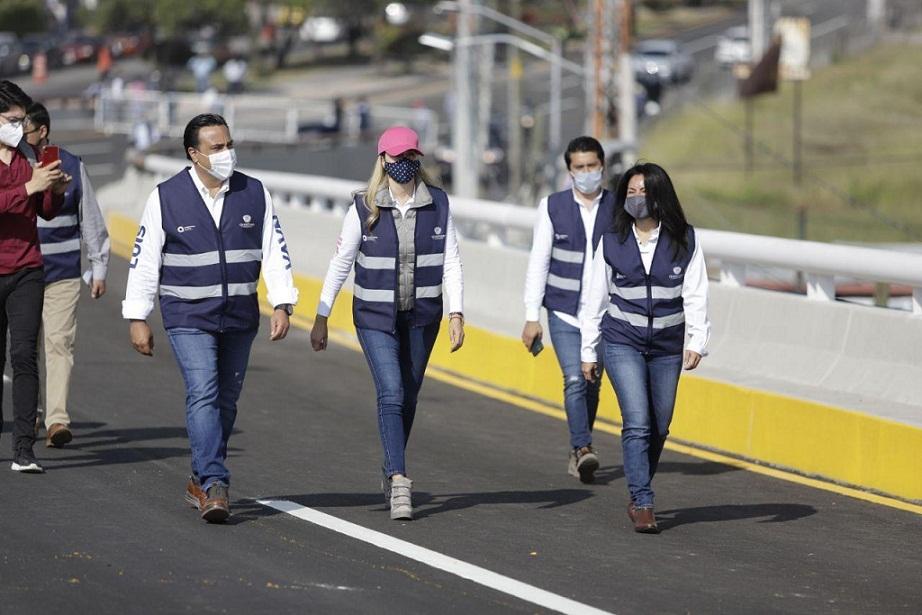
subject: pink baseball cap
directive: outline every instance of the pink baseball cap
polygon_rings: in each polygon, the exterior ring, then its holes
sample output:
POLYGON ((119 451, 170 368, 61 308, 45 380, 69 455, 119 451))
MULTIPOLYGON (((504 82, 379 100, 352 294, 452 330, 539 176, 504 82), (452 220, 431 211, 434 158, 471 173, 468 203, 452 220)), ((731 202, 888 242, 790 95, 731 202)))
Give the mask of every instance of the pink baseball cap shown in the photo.
POLYGON ((419 139, 417 133, 413 130, 404 126, 393 126, 388 128, 383 132, 378 141, 378 154, 386 153, 392 156, 399 156, 404 153, 411 150, 415 151, 422 155, 419 145, 419 139))

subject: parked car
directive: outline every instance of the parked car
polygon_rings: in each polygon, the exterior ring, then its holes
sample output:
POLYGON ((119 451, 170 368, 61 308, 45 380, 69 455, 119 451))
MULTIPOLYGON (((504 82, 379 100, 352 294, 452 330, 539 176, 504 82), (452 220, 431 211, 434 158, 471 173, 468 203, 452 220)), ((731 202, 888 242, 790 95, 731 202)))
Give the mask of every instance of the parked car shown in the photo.
POLYGON ((64 65, 70 65, 94 61, 101 42, 98 38, 85 35, 76 35, 68 38, 61 44, 62 61, 64 65))
POLYGON ((22 49, 27 58, 22 62, 27 65, 25 69, 27 72, 31 70, 36 55, 40 53, 44 54, 46 59, 46 64, 48 68, 55 68, 61 66, 63 62, 61 51, 53 37, 46 34, 34 34, 23 37, 22 42, 22 49))
POLYGON ((715 50, 715 59, 719 64, 727 66, 739 63, 745 63, 750 61, 751 55, 751 49, 749 33, 747 26, 736 26, 727 29, 723 34, 719 36, 715 50))
POLYGON ((22 44, 13 32, 0 32, 0 76, 13 76, 19 74, 28 70, 29 66, 28 57, 23 51, 22 44))
POLYGON ((679 83, 686 82, 691 78, 693 71, 693 62, 691 57, 681 46, 678 42, 670 39, 651 39, 638 42, 634 49, 632 59, 635 76, 642 83, 654 78, 663 83, 679 83))

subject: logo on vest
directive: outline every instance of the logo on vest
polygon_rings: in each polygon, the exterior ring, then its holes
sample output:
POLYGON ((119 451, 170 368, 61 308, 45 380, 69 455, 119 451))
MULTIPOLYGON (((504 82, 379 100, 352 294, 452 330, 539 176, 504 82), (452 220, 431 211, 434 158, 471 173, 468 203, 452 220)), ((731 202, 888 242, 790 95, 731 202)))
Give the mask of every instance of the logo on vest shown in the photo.
POLYGON ((615 279, 624 279, 626 276, 623 274, 619 272, 617 273, 616 274, 615 279))
POLYGON ((677 266, 673 268, 673 274, 668 275, 669 279, 677 279, 681 277, 682 269, 682 268, 677 266))
POLYGON ((377 241, 378 237, 375 235, 367 235, 363 234, 362 237, 362 241, 365 242, 370 242, 377 241))
POLYGON ((431 237, 432 240, 441 240, 445 238, 445 234, 441 233, 443 229, 439 226, 437 226, 433 229, 434 233, 431 237))
POLYGON ((178 226, 176 230, 177 230, 178 233, 183 233, 194 229, 197 227, 194 225, 188 225, 186 226, 178 226))
POLYGON ((555 240, 565 240, 569 238, 569 234, 563 234, 555 233, 554 236, 555 240))
POLYGON ((252 221, 251 223, 252 218, 248 213, 242 216, 243 222, 239 223, 239 227, 246 229, 254 227, 255 225, 252 221))

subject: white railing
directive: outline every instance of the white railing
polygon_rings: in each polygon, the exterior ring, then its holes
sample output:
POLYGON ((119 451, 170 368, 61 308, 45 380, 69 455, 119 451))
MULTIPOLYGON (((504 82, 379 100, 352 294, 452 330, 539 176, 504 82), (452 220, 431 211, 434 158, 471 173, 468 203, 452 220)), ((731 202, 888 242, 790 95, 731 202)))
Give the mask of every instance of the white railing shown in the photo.
MULTIPOLYGON (((709 258, 720 261, 720 282, 733 286, 745 286, 747 269, 751 266, 782 268, 804 273, 808 300, 835 301, 835 278, 840 277, 870 282, 909 285, 912 289, 912 313, 922 317, 922 254, 796 240, 705 229, 698 229, 698 236, 709 258)), ((477 199, 452 197, 452 216, 464 235, 496 245, 525 249, 529 247, 536 214, 534 208, 477 199)), ((278 205, 344 213, 351 201, 351 193, 364 185, 360 182, 326 177, 258 170, 242 170, 261 179, 278 205)), ((173 175, 186 165, 186 161, 150 154, 141 161, 141 169, 162 178, 173 175)))
MULTIPOLYGON (((324 101, 252 94, 226 95, 215 93, 198 94, 125 89, 117 91, 103 89, 97 101, 94 120, 95 126, 99 132, 133 134, 142 123, 146 130, 164 137, 181 137, 186 123, 198 113, 218 113, 224 116, 238 141, 250 140, 271 143, 293 143, 310 134, 331 134, 335 123, 332 101, 324 101)), ((374 132, 385 126, 400 123, 412 127, 419 133, 422 147, 428 151, 436 147, 439 128, 438 114, 428 108, 412 108, 372 105, 369 112, 370 124, 365 131, 374 132)), ((344 136, 360 136, 360 120, 356 107, 344 105, 337 134, 344 136)))

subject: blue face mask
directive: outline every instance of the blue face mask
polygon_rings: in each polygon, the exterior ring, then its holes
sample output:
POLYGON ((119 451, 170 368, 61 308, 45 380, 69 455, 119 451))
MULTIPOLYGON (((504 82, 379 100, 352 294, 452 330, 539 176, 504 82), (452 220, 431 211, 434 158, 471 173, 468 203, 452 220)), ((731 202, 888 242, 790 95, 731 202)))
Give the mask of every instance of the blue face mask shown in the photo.
POLYGON ((413 180, 416 176, 420 167, 420 161, 417 159, 402 158, 394 162, 385 162, 384 167, 387 174, 398 183, 405 184, 413 180))
POLYGON ((646 200, 645 195, 634 195, 632 196, 628 196, 625 200, 624 207, 625 211, 635 219, 641 219, 650 217, 649 209, 646 200))

